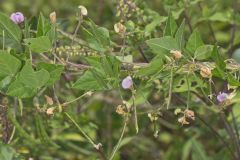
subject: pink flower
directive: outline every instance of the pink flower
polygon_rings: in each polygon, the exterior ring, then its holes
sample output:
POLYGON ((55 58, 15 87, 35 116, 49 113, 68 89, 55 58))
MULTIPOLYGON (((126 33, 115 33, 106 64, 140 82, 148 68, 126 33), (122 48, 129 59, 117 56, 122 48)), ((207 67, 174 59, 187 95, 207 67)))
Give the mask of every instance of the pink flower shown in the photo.
POLYGON ((223 92, 220 92, 217 97, 218 102, 222 103, 223 102, 227 100, 228 98, 228 94, 223 92))
POLYGON ((131 76, 128 76, 122 80, 122 87, 125 89, 130 89, 132 87, 133 83, 131 76))
POLYGON ((12 13, 10 17, 10 18, 15 24, 19 24, 25 21, 23 20, 25 19, 23 14, 20 12, 15 12, 17 13, 12 13))

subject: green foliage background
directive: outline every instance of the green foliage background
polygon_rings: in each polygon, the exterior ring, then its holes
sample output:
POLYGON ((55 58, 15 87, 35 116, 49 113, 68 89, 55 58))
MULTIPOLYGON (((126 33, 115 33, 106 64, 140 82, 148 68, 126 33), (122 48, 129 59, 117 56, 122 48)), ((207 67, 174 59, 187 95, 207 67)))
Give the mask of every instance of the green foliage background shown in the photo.
MULTIPOLYGON (((122 51, 125 56, 123 61, 121 51, 117 50, 116 54, 101 56, 122 43, 122 39, 114 31, 114 25, 120 21, 120 17, 116 16, 117 12, 116 1, 108 0, 4 0, 0 4, 1 12, 8 15, 16 11, 21 11, 29 21, 29 28, 34 29, 37 33, 25 32, 23 36, 12 23, 6 25, 17 33, 7 35, 6 44, 11 55, 1 51, 0 55, 1 105, 7 106, 7 112, 3 106, 0 113, 1 119, 2 138, 7 134, 6 125, 15 126, 15 133, 10 144, 0 144, 0 160, 26 159, 47 160, 83 160, 104 159, 104 156, 109 157, 118 141, 124 125, 124 118, 116 112, 117 106, 123 103, 121 98, 128 100, 127 104, 132 104, 131 92, 122 90, 119 86, 122 79, 129 74, 133 74, 136 90, 136 102, 138 113, 139 134, 135 132, 134 118, 130 118, 121 143, 115 155, 114 160, 216 160, 228 160, 233 158, 222 138, 226 141, 231 150, 235 151, 234 143, 225 128, 220 116, 218 108, 209 101, 205 104, 200 98, 204 99, 204 95, 197 96, 203 89, 208 95, 213 87, 214 97, 221 91, 226 91, 227 84, 231 85, 230 90, 236 94, 231 103, 224 111, 227 122, 235 129, 234 133, 238 135, 240 125, 239 90, 239 63, 236 70, 226 65, 225 60, 233 57, 235 61, 240 62, 240 52, 235 50, 239 48, 240 40, 240 0, 138 0, 134 1, 141 11, 140 16, 134 13, 125 24, 128 30, 134 34, 126 40, 126 48, 122 51), (92 67, 86 71, 74 68, 68 68, 60 64, 56 65, 44 62, 44 58, 40 57, 38 53, 51 52, 52 44, 56 39, 56 35, 52 31, 48 16, 52 11, 56 11, 59 29, 65 33, 73 34, 77 24, 78 5, 84 5, 88 10, 88 18, 78 33, 77 38, 85 40, 89 46, 83 51, 97 56, 87 56, 83 54, 70 56, 71 62, 87 64, 92 67), (165 102, 168 96, 171 69, 162 67, 166 64, 165 56, 173 49, 182 50, 188 60, 193 56, 199 63, 216 66, 213 72, 214 87, 210 86, 207 80, 198 74, 182 75, 191 69, 182 67, 187 63, 181 61, 175 66, 172 90, 172 102, 169 110, 166 109, 165 102), (186 105, 197 114, 195 121, 188 125, 182 125, 178 123, 178 116, 173 113, 176 108, 186 109, 186 105), (138 49, 139 44, 143 47, 146 58, 151 61, 147 66, 132 72, 132 63, 146 63, 138 49), (48 95, 54 99, 54 105, 57 109, 53 116, 45 115, 45 109, 50 107, 43 95, 48 95), (81 128, 97 144, 102 143, 102 151, 97 151, 81 132, 81 128), (63 112, 57 104, 56 95, 62 105, 82 95, 81 99, 63 107, 63 112), (157 121, 151 122, 148 116, 149 113, 159 116, 157 121), (27 54, 26 48, 30 49, 33 54, 33 66, 27 54), (123 69, 122 63, 129 60, 129 69, 123 69), (94 90, 93 96, 85 96, 85 91, 94 90), (2 87, 8 85, 12 82, 8 89, 2 87), (189 94, 191 101, 187 102, 189 94), (218 53, 217 46, 221 47, 218 53), (193 85, 189 90, 189 84, 193 85), (21 36, 25 37, 23 42, 21 36), (69 115, 74 120, 69 119, 69 115)), ((59 46, 69 45, 73 42, 59 32, 58 37, 59 46)), ((72 52, 71 50, 61 55, 65 60, 72 52)), ((2 15, 0 21, 8 23, 2 15)), ((53 56, 49 56, 52 61, 53 56)))

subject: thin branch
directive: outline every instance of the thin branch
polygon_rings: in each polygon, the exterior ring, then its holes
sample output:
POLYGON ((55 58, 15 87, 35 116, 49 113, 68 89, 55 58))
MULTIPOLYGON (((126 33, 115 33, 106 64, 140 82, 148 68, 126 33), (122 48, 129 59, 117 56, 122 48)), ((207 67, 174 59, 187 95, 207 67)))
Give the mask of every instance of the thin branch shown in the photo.
POLYGON ((113 160, 114 157, 119 148, 122 141, 122 139, 124 135, 126 129, 127 123, 127 118, 124 123, 124 125, 119 139, 118 142, 114 148, 113 152, 112 153, 110 158, 109 159, 109 160, 113 160))
POLYGON ((149 61, 145 55, 143 50, 141 46, 139 46, 138 49, 141 55, 147 64, 148 62, 149 64, 149 61))
POLYGON ((220 141, 223 141, 221 142, 225 145, 223 146, 226 146, 229 151, 234 158, 236 160, 238 160, 238 158, 236 157, 228 143, 228 142, 225 141, 223 137, 221 137, 221 135, 210 125, 202 118, 201 117, 199 114, 198 116, 196 116, 205 126, 209 128, 220 141))
POLYGON ((59 29, 57 29, 57 31, 67 38, 72 39, 70 40, 75 40, 73 41, 81 45, 86 46, 87 46, 87 42, 83 40, 76 37, 74 39, 74 36, 70 34, 59 29))
POLYGON ((64 112, 64 113, 73 123, 78 129, 81 133, 88 141, 89 143, 93 145, 93 146, 97 151, 99 153, 103 160, 106 160, 107 159, 103 152, 102 153, 101 146, 103 146, 99 143, 100 144, 95 144, 93 140, 92 141, 91 137, 88 136, 84 131, 77 123, 67 112, 64 112))
MULTIPOLYGON (((217 41, 214 31, 210 22, 208 20, 207 23, 209 29, 214 41, 215 44, 217 41)), ((202 13, 203 9, 201 5, 201 2, 199 2, 198 5, 202 13)))

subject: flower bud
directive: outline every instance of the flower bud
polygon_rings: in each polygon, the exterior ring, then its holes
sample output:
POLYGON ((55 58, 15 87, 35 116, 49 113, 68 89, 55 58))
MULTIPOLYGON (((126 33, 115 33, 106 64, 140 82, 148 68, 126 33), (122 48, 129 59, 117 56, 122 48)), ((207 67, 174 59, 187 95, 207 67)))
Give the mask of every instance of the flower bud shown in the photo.
POLYGON ((201 76, 205 78, 210 78, 212 75, 211 69, 209 67, 205 66, 203 66, 202 68, 201 66, 200 72, 201 76))
POLYGON ((175 50, 171 50, 170 53, 172 53, 174 58, 175 59, 179 59, 183 56, 182 55, 181 51, 175 50))
POLYGON ((51 22, 54 24, 55 22, 56 24, 56 12, 55 11, 51 13, 50 13, 49 17, 51 22))
POLYGON ((20 12, 15 12, 17 13, 12 13, 10 17, 10 18, 15 24, 19 24, 23 22, 24 22, 24 15, 20 12))
POLYGON ((128 76, 122 80, 122 87, 125 89, 129 89, 133 86, 133 82, 131 76, 128 76))
POLYGON ((86 8, 87 7, 85 7, 81 5, 77 7, 80 9, 80 14, 83 16, 87 16, 88 12, 86 8))
POLYGON ((125 33, 126 29, 126 28, 123 24, 119 23, 117 23, 114 25, 114 29, 116 33, 120 33, 121 34, 125 33))

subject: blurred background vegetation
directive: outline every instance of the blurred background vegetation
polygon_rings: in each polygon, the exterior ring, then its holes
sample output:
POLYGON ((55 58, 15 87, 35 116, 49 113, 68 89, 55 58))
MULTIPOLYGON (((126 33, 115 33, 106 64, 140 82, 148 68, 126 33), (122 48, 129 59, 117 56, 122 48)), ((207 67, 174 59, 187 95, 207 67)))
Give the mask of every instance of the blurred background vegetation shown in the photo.
MULTIPOLYGON (((208 113, 199 105, 195 106, 193 103, 191 107, 203 116, 204 121, 197 120, 189 126, 182 126, 177 123, 177 117, 171 112, 167 112, 154 123, 150 121, 145 111, 147 105, 143 106, 140 112, 139 119, 140 132, 136 136, 134 125, 129 125, 120 149, 116 155, 115 160, 185 160, 189 159, 200 160, 229 160, 230 155, 227 149, 206 124, 218 129, 219 134, 224 137, 228 137, 218 118, 214 114, 208 113)), ((132 20, 140 30, 145 33, 150 32, 148 37, 161 35, 168 12, 171 10, 179 25, 184 17, 194 28, 198 28, 204 41, 208 44, 214 44, 216 39, 219 45, 223 47, 224 57, 232 57, 233 52, 239 47, 240 41, 240 32, 238 28, 240 24, 240 17, 239 12, 240 4, 240 0, 135 0, 136 4, 143 10, 143 18, 147 19, 139 25, 136 19, 132 20), (234 46, 229 46, 231 40, 234 39, 234 46), (236 26, 235 31, 232 30, 234 24, 236 26), (226 52, 230 49, 230 53, 226 52)), ((10 160, 13 155, 17 155, 17 159, 52 160, 90 160, 99 159, 98 153, 92 147, 65 116, 60 113, 56 113, 53 117, 46 117, 47 121, 44 125, 52 140, 57 143, 37 145, 32 141, 20 138, 14 139, 13 143, 9 146, 1 145, 1 153, 6 156, 1 158, 5 160, 7 156, 10 160)), ((41 11, 46 18, 51 12, 56 11, 61 28, 68 33, 73 33, 77 23, 77 13, 79 5, 83 5, 88 9, 89 17, 97 24, 112 30, 114 25, 120 20, 116 15, 116 1, 112 0, 0 0, 0 6, 1 12, 9 15, 13 12, 20 11, 29 19, 37 17, 41 11)), ((112 93, 105 93, 103 94, 97 94, 90 98, 84 98, 73 105, 69 106, 68 111, 72 113, 78 124, 97 142, 102 143, 104 151, 109 155, 120 136, 123 124, 122 119, 115 111, 118 104, 120 103, 117 96, 112 93)), ((29 133, 34 133, 35 127, 35 123, 32 119, 34 114, 31 109, 32 104, 26 100, 24 104, 25 111, 24 116, 21 120, 22 127, 29 133)), ((62 87, 62 91, 58 94, 61 99, 71 99, 73 95, 70 91, 64 91, 68 86, 63 82, 57 87, 62 87)), ((233 110, 237 117, 240 115, 240 110, 237 105, 233 110)), ((160 98, 151 94, 151 99, 153 103, 160 98)), ((236 60, 240 61, 240 53, 235 53, 236 60)), ((238 124, 240 124, 240 119, 237 118, 238 124)), ((190 35, 189 28, 187 34, 190 35)))

